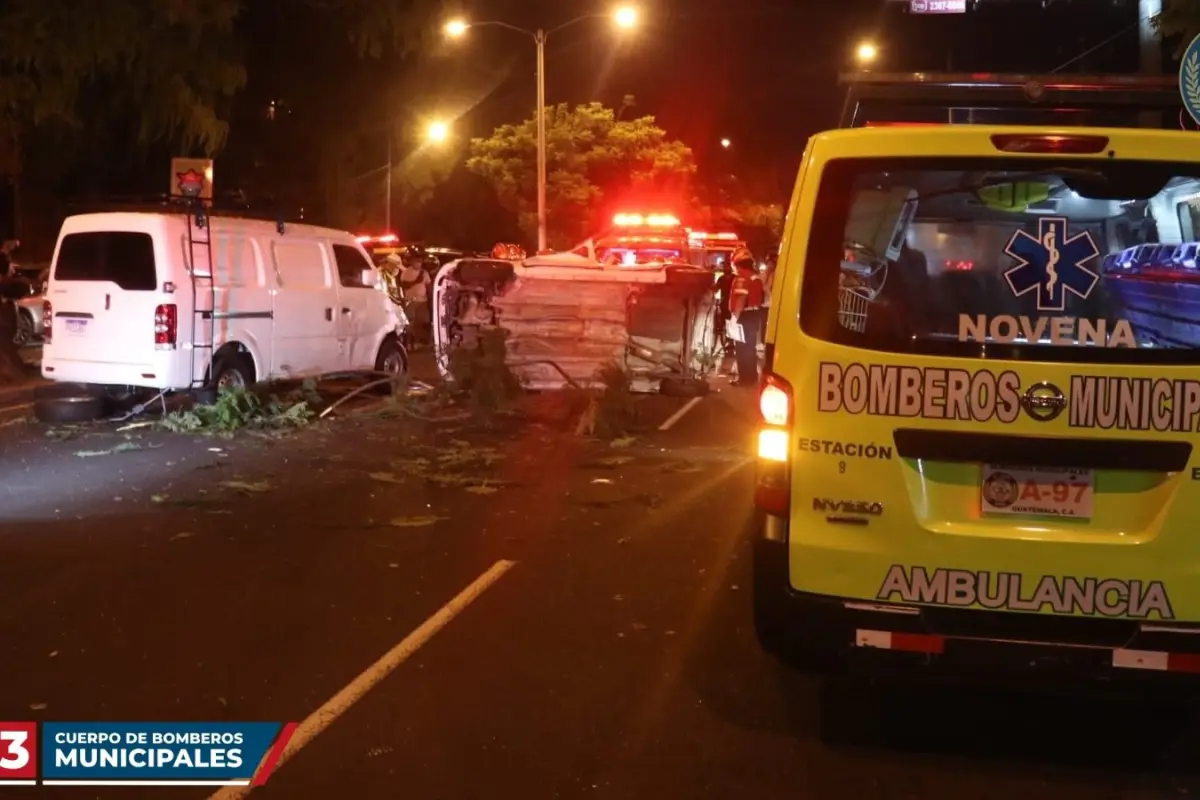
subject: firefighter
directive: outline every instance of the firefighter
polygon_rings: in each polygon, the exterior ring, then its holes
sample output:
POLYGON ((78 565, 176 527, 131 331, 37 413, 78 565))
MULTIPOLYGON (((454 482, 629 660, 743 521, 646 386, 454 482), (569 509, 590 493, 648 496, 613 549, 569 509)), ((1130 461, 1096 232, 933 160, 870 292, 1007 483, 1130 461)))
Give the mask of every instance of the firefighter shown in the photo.
POLYGON ((736 274, 731 295, 730 310, 734 320, 741 329, 740 341, 735 341, 735 352, 738 376, 735 386, 757 386, 759 382, 757 345, 765 315, 764 311, 765 293, 762 280, 758 270, 756 261, 748 248, 742 247, 732 254, 731 259, 736 274))

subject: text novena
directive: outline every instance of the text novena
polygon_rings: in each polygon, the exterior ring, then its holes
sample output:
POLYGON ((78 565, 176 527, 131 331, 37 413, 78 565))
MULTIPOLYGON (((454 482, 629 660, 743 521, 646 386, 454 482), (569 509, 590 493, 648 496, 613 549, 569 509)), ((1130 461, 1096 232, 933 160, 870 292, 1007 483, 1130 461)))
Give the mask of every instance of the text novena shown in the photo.
POLYGON ((1007 344, 1015 342, 1032 343, 1046 342, 1052 345, 1087 345, 1105 347, 1139 347, 1131 326, 1127 320, 1119 319, 1112 322, 1104 319, 1093 320, 1066 316, 1038 317, 1002 315, 996 316, 959 314, 958 341, 1007 344))

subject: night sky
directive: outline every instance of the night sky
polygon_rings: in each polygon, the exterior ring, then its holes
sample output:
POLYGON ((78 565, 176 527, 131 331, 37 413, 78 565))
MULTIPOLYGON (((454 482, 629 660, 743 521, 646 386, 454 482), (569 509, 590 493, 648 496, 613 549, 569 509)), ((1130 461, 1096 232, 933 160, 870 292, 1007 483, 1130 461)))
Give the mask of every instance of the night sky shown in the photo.
MULTIPOLYGON (((638 113, 655 115, 668 132, 692 145, 703 168, 728 164, 733 169, 778 171, 781 191, 786 192, 808 135, 834 124, 841 97, 835 80, 859 39, 872 38, 883 50, 879 70, 1048 71, 1115 35, 1113 42, 1065 71, 1135 71, 1137 67, 1137 0, 1057 0, 1044 8, 1040 0, 986 0, 968 15, 910 15, 905 1, 857 0, 802 3, 791 0, 649 0, 639 5, 644 22, 636 33, 618 32, 601 20, 581 24, 552 36, 547 46, 547 103, 598 100, 617 108, 624 94, 636 95, 638 113), (726 135, 735 143, 728 153, 717 144, 726 135)), ((492 126, 531 114, 534 101, 534 48, 531 40, 497 29, 472 30, 467 41, 439 45, 420 67, 419 82, 430 89, 430 105, 446 104, 464 135, 484 135, 492 126)), ((525 27, 550 27, 600 6, 516 0, 480 0, 469 7, 469 18, 501 20, 525 27)))

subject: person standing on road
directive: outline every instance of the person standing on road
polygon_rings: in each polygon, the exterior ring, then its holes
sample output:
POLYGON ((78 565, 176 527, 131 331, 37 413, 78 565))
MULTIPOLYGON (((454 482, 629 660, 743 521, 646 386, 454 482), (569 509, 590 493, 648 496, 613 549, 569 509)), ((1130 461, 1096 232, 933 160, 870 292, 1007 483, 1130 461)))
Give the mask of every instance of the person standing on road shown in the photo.
POLYGON ((404 267, 399 276, 399 283, 404 293, 406 304, 405 310, 412 324, 414 332, 424 339, 426 330, 430 324, 429 285, 431 281, 429 273, 424 267, 424 258, 419 254, 406 254, 403 260, 404 267))
POLYGON ((765 298, 763 285, 754 257, 747 248, 740 248, 730 257, 737 275, 733 286, 730 310, 736 322, 741 328, 741 340, 735 343, 738 379, 733 385, 742 386, 757 386, 759 382, 757 345, 764 315, 763 303, 765 298))

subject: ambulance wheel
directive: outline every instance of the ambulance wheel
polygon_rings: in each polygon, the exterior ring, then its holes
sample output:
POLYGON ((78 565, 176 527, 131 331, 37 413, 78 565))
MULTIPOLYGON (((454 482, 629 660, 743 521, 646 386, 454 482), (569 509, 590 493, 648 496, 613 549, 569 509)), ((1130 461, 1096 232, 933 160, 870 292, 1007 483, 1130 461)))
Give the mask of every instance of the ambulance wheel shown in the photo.
POLYGON ((230 390, 246 389, 253 385, 255 377, 253 364, 249 357, 242 353, 231 352, 218 356, 213 370, 210 388, 218 394, 223 391, 230 390))
POLYGON ((396 381, 402 378, 407 374, 408 366, 408 356, 403 347, 395 336, 388 335, 383 341, 378 352, 375 367, 376 372, 392 376, 396 381))
POLYGON ((51 424, 69 424, 95 421, 103 416, 105 403, 103 397, 95 392, 85 390, 73 391, 64 391, 62 387, 48 387, 55 391, 47 391, 40 389, 35 393, 33 407, 35 417, 38 421, 51 424))

